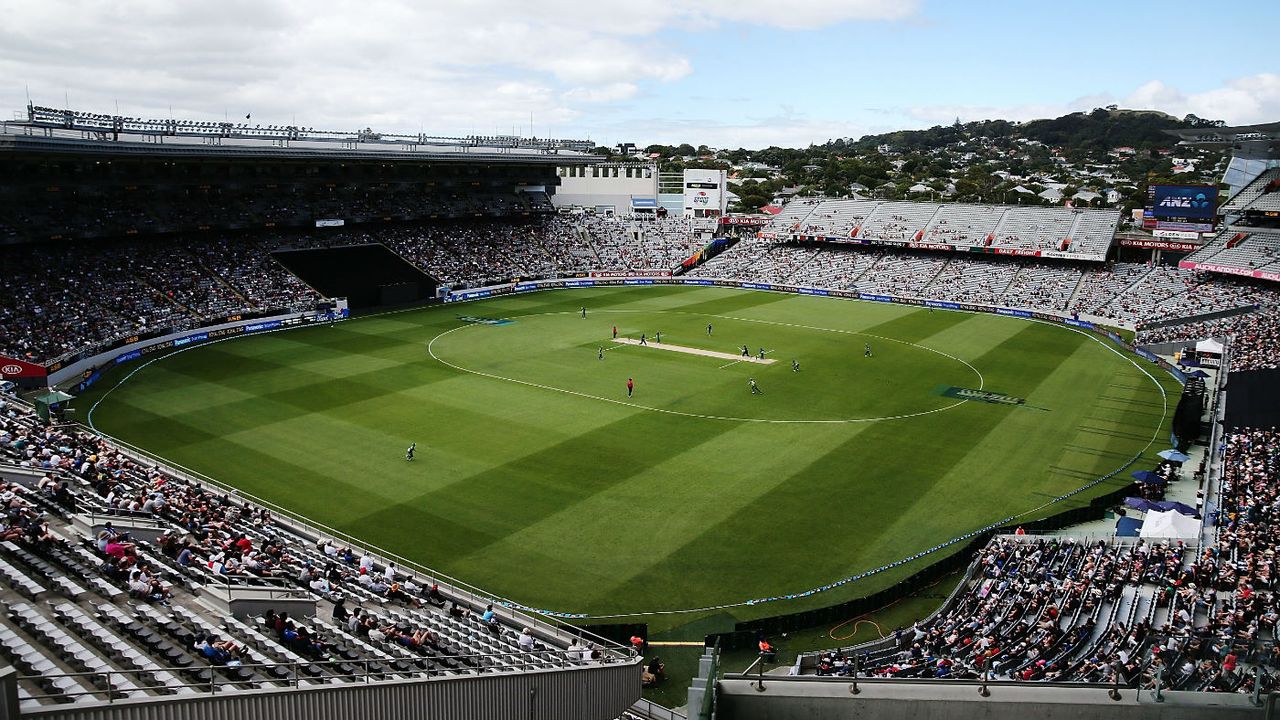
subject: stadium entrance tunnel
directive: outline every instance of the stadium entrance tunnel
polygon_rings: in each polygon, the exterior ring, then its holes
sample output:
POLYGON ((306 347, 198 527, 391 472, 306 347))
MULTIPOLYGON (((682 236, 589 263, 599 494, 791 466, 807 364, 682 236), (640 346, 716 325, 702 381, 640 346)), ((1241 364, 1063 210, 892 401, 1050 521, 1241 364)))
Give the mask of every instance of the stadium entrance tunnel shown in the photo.
POLYGON ((355 310, 418 303, 433 299, 436 293, 437 281, 380 243, 339 247, 276 251, 271 255, 292 273, 326 297, 347 297, 351 308, 355 310))

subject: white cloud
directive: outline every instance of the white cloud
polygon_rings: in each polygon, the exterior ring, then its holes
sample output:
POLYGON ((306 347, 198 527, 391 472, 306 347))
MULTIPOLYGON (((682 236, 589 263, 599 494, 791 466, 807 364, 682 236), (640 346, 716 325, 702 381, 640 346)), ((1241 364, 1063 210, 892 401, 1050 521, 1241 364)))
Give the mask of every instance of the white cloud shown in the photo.
POLYGON ((1280 75, 1271 73, 1260 74, 1228 80, 1223 86, 1200 92, 1187 94, 1158 81, 1149 82, 1141 87, 1126 99, 1126 103, 1142 103, 1180 117, 1190 113, 1206 119, 1222 119, 1231 124, 1253 124, 1276 121, 1280 116, 1280 75))
POLYGON ((563 98, 568 102, 607 103, 633 98, 640 90, 634 83, 622 82, 593 86, 581 86, 572 88, 563 94, 563 98))
POLYGON ((1187 93, 1160 80, 1148 81, 1121 98, 1107 93, 1076 98, 1060 103, 1031 104, 1008 106, 923 106, 907 108, 903 114, 921 125, 950 124, 957 116, 964 121, 998 118, 1021 121, 1055 117, 1072 112, 1089 110, 1114 104, 1127 109, 1158 110, 1180 118, 1188 114, 1238 125, 1273 122, 1280 118, 1280 75, 1271 73, 1260 74, 1227 80, 1219 87, 1197 92, 1187 93))
POLYGON ((66 94, 73 106, 93 111, 115 110, 134 116, 169 116, 204 119, 251 114, 265 124, 297 123, 335 129, 370 126, 387 131, 488 132, 526 126, 530 112, 536 116, 538 134, 576 129, 575 121, 639 97, 644 88, 681 80, 695 71, 685 52, 664 42, 662 32, 676 27, 709 30, 731 22, 781 29, 811 29, 849 21, 899 20, 916 13, 916 0, 795 0, 784 6, 760 0, 708 0, 694 5, 652 0, 546 0, 536 3, 513 0, 419 3, 390 0, 226 0, 211 4, 130 0, 103 3, 69 0, 50 0, 42 3, 8 4, 0 36, 0 110, 16 110, 25 104, 24 85, 39 104, 62 105, 66 94))
POLYGON ((917 11, 918 3, 914 0, 821 0, 810 2, 791 2, 781 3, 774 0, 702 0, 702 2, 678 5, 674 12, 686 22, 712 24, 721 21, 733 21, 786 29, 814 29, 849 21, 867 21, 902 20, 913 16, 917 11))
POLYGON ((881 132, 887 129, 869 126, 861 123, 811 118, 784 107, 775 115, 767 117, 745 117, 735 123, 707 118, 672 119, 668 118, 648 118, 604 128, 610 136, 622 141, 634 141, 643 144, 677 144, 687 142, 719 148, 739 148, 758 149, 771 146, 790 147, 806 147, 812 144, 820 144, 832 139, 861 136, 868 133, 881 132))

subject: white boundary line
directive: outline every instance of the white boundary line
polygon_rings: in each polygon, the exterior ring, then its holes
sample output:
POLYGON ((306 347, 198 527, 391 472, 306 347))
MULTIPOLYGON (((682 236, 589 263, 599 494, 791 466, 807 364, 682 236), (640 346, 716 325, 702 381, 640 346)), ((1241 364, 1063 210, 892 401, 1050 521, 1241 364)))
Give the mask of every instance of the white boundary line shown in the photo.
MULTIPOLYGON (((1071 326, 1030 318, 1013 318, 1070 330, 1080 334, 1100 344, 1105 348, 1131 364, 1154 383, 1162 398, 1162 417, 1156 425, 1151 438, 1145 447, 1135 455, 1135 459, 1127 462, 1111 472, 1112 477, 1133 465, 1137 458, 1145 454, 1160 437, 1164 421, 1168 416, 1168 395, 1163 386, 1151 373, 1132 358, 1116 349, 1112 344, 1093 334, 1071 326)), ((611 619, 696 613, 750 606, 761 604, 753 599, 698 608, 651 611, 632 613, 621 613, 598 615, 582 615, 576 619, 611 619)), ((1047 508, 1108 476, 1104 474, 1064 495, 1017 514, 1011 516, 1014 520, 1033 515, 1047 508)), ((795 593, 778 593, 779 596, 788 594, 795 595, 794 599, 799 600, 824 592, 824 590, 795 593)), ((910 562, 909 557, 899 562, 910 562)))
MULTIPOLYGON (((478 376, 566 394, 571 396, 600 401, 637 409, 672 415, 719 421, 771 424, 852 424, 906 419, 928 415, 952 409, 969 401, 963 400, 935 409, 913 413, 867 418, 805 419, 790 420, 712 415, 679 411, 643 405, 636 403, 509 377, 463 367, 447 361, 436 354, 435 343, 453 332, 477 326, 468 324, 441 332, 426 343, 428 354, 437 361, 453 369, 478 376)), ((911 342, 854 331, 826 328, 774 321, 671 310, 597 310, 602 313, 664 313, 711 317, 837 333, 871 337, 910 346, 929 351, 963 364, 977 375, 980 389, 984 388, 985 380, 980 371, 966 361, 941 351, 911 342)), ((544 316, 573 314, 577 311, 557 311, 511 316, 511 318, 528 318, 544 316)))
MULTIPOLYGON (((1132 358, 1118 350, 1102 338, 1078 328, 1072 327, 1068 325, 1030 318, 1022 318, 1012 317, 1011 319, 1038 323, 1061 329, 1067 329, 1080 334, 1100 344, 1113 353, 1127 361, 1141 372, 1155 384, 1162 397, 1162 415, 1160 420, 1156 425, 1151 439, 1148 443, 1135 457, 1145 454, 1160 436, 1163 423, 1168 415, 1168 395, 1164 388, 1156 378, 1145 368, 1140 365, 1132 358)), ((611 619, 695 613, 755 605, 760 603, 753 601, 738 601, 740 602, 729 603, 697 608, 650 611, 631 613, 620 613, 601 615, 590 615, 578 613, 573 614, 575 620, 592 619, 611 619)), ((92 412, 109 394, 122 385, 127 380, 147 366, 159 360, 178 354, 187 350, 203 347, 228 340, 236 340, 253 336, 241 335, 234 335, 226 338, 187 347, 177 351, 157 356, 130 372, 99 398, 91 408, 86 418, 91 429, 109 438, 110 436, 98 431, 91 421, 92 412)), ((689 315, 699 315, 705 317, 720 317, 767 324, 774 324, 821 330, 846 334, 859 334, 895 342, 914 345, 900 340, 851 331, 827 329, 776 321, 761 320, 728 316, 710 315, 671 310, 661 311, 689 315)), ((685 415, 690 414, 643 407, 607 398, 596 398, 604 401, 672 414, 685 415)), ((1038 512, 1058 501, 1057 500, 1043 503, 1035 508, 1013 516, 1015 518, 1023 517, 1038 512)), ((364 317, 376 317, 429 308, 408 308, 373 314, 364 317)), ((148 452, 152 457, 162 461, 171 467, 183 467, 171 462, 163 456, 148 452)), ((465 325, 442 333, 431 340, 428 344, 429 353, 435 340, 444 335, 467 326, 465 325)), ((254 336, 270 334, 284 330, 299 329, 293 326, 255 334, 254 336)), ((1134 461, 1129 461, 1115 470, 1112 474, 1117 473, 1132 465, 1134 461)), ((1069 495, 1074 493, 1097 482, 1096 479, 1073 490, 1069 495)), ((994 315, 991 313, 981 313, 973 311, 960 310, 956 311, 974 315, 994 315)), ((604 312, 654 312, 647 310, 613 310, 604 312)), ((796 599, 804 599, 818 593, 800 593, 796 599)), ((819 422, 859 422, 857 421, 780 421, 784 422, 819 422)), ((540 615, 547 615, 547 613, 536 609, 530 609, 530 612, 540 615)), ((502 299, 501 296, 494 298, 480 298, 470 302, 477 302, 493 299, 502 299)), ((749 419, 743 419, 747 422, 780 422, 778 421, 764 421, 749 419)), ((456 368, 466 372, 479 375, 485 374, 460 368, 456 368)), ((945 353, 922 346, 918 347, 945 355, 945 353)), ((580 394, 553 388, 546 388, 572 394, 580 394)), ((739 291, 750 290, 746 288, 725 288, 739 291)), ((509 380, 520 384, 533 385, 522 381, 509 380)), ((833 298, 851 300, 858 302, 864 301, 850 298, 833 298)), ((455 367, 444 361, 436 358, 440 362, 451 367, 455 367)), ((980 373, 970 365, 971 369, 981 377, 980 373)), ((967 365, 968 363, 957 358, 952 358, 967 365)), ((307 523, 314 525, 319 525, 303 518, 307 523)), ((543 314, 567 314, 565 313, 539 313, 543 314)), ((711 417, 711 419, 733 419, 731 418, 717 418, 711 417)), ((209 479, 217 485, 217 480, 209 479)), ((554 613, 548 617, 557 617, 554 613)), ((529 317, 537 314, 522 316, 529 317)), ((435 357, 434 352, 431 357, 435 357)), ((908 562, 904 558, 903 562, 908 562)))

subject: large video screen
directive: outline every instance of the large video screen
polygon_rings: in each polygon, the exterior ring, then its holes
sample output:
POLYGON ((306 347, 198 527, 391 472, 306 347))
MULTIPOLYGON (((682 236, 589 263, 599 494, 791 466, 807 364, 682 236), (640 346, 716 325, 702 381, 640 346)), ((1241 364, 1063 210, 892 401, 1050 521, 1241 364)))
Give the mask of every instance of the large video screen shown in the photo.
POLYGON ((1149 188, 1150 207, 1155 218, 1187 221, 1198 220, 1212 220, 1216 214, 1218 189, 1213 186, 1195 186, 1153 185, 1149 188))

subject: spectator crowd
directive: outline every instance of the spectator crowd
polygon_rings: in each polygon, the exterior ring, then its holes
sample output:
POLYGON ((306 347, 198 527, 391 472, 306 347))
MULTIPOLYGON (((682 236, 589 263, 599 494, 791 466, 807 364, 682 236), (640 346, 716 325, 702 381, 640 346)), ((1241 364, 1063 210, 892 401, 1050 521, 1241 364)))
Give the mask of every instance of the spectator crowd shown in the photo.
MULTIPOLYGON (((447 286, 463 287, 600 270, 674 270, 705 245, 707 237, 687 219, 542 214, 527 217, 454 220, 387 224, 375 229, 359 226, 237 236, 200 236, 178 239, 14 246, 0 250, 0 290, 11 300, 0 306, 0 354, 34 362, 49 362, 104 342, 143 333, 184 330, 240 313, 301 310, 314 306, 317 294, 272 258, 273 251, 381 242, 447 286)), ((1275 352, 1280 301, 1270 284, 1166 266, 1118 263, 1090 267, 1079 264, 849 247, 836 244, 777 242, 748 238, 692 271, 695 276, 779 283, 1088 315, 1139 327, 1139 342, 1194 339, 1210 335, 1235 337, 1235 369, 1276 366, 1275 352), (1257 310, 1230 318, 1199 322, 1194 317, 1220 311, 1257 310)))

